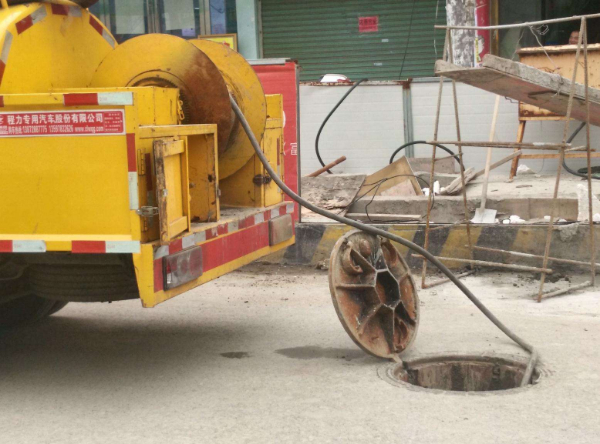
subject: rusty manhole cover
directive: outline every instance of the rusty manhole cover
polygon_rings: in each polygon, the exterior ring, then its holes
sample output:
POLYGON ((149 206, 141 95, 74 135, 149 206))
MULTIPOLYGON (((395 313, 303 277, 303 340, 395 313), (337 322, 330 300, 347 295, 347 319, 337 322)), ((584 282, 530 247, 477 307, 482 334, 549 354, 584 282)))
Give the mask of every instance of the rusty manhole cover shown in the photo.
POLYGON ((387 240, 359 231, 353 231, 340 238, 333 250, 329 271, 330 289, 334 306, 344 328, 357 345, 370 354, 384 358, 392 358, 406 349, 413 341, 417 332, 419 320, 419 302, 414 282, 407 265, 394 246, 387 240))
MULTIPOLYGON (((385 381, 397 386, 414 386, 435 391, 466 392, 494 392, 510 390, 519 388, 528 362, 505 357, 493 356, 471 356, 451 355, 421 358, 379 368, 379 375, 385 381)), ((547 373, 542 366, 538 365, 535 369, 529 386, 537 384, 547 373)))

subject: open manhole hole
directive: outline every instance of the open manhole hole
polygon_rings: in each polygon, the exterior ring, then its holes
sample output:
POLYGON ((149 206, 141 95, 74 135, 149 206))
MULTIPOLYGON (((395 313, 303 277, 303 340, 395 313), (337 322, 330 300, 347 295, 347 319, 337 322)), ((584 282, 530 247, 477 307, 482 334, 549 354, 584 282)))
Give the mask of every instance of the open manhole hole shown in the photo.
MULTIPOLYGON (((413 386, 438 391, 465 392, 494 392, 510 390, 519 388, 528 362, 513 360, 508 358, 493 356, 437 356, 406 361, 390 366, 382 367, 379 371, 381 378, 394 385, 401 386, 413 386)), ((538 383, 544 374, 544 370, 539 365, 534 371, 529 386, 534 385, 538 383)))

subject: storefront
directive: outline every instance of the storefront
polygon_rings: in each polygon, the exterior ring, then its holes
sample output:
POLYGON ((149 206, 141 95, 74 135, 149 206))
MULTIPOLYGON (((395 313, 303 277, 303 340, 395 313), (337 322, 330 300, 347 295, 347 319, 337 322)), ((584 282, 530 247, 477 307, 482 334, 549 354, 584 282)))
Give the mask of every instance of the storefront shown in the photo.
POLYGON ((95 14, 108 26, 119 42, 146 33, 159 32, 171 34, 186 38, 193 38, 199 35, 237 33, 236 0, 101 0, 90 9, 95 14))
POLYGON ((355 0, 351 1, 341 0, 260 0, 262 28, 262 48, 264 57, 290 57, 298 60, 302 68, 301 77, 302 81, 316 81, 328 73, 343 74, 353 80, 364 78, 372 80, 399 80, 408 78, 432 76, 435 59, 441 58, 444 38, 444 31, 434 31, 434 24, 446 24, 446 0, 355 0))
MULTIPOLYGON (((543 20, 580 15, 600 13, 600 2, 596 0, 580 0, 576 1, 568 0, 495 0, 494 8, 497 12, 498 23, 505 24, 543 20)), ((579 29, 579 22, 573 21, 572 22, 558 23, 547 26, 504 30, 493 34, 493 40, 496 53, 505 58, 516 58, 516 51, 522 47, 564 45, 568 44, 571 34, 579 29)), ((600 43, 600 19, 593 19, 588 21, 588 43, 600 43)))
MULTIPOLYGON (((444 31, 434 29, 435 24, 446 24, 447 0, 302 0, 101 0, 90 9, 109 27, 119 42, 145 33, 160 32, 191 38, 201 35, 238 34, 240 52, 247 58, 294 58, 302 65, 301 77, 302 81, 316 81, 328 73, 344 74, 353 80, 367 77, 371 80, 397 80, 432 76, 435 60, 442 57, 444 31)), ((480 25, 513 23, 600 12, 600 3, 596 0, 462 0, 476 7, 475 22, 480 25)), ((519 47, 567 44, 573 31, 574 22, 527 30, 527 28, 478 33, 476 48, 480 57, 489 52, 511 59, 519 47)), ((600 20, 590 20, 588 36, 590 43, 600 42, 600 20)))

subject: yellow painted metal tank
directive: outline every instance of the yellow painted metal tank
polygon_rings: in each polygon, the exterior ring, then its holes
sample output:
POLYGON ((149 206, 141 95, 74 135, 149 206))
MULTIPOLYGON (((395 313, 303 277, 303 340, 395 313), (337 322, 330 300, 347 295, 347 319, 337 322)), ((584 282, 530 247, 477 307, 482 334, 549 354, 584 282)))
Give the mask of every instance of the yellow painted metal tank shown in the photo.
POLYGON ((0 9, 0 93, 4 94, 49 92, 53 89, 87 87, 100 62, 115 48, 116 42, 105 26, 87 10, 73 3, 64 1, 53 3, 32 3, 0 9))

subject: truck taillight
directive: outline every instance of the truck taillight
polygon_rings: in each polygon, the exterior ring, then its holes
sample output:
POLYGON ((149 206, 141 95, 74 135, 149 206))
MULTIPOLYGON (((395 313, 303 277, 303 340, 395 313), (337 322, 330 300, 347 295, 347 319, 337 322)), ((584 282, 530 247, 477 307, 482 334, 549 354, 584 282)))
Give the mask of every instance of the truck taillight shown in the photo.
POLYGON ((201 247, 194 247, 166 257, 164 259, 165 290, 175 288, 199 278, 203 272, 203 259, 201 247))

